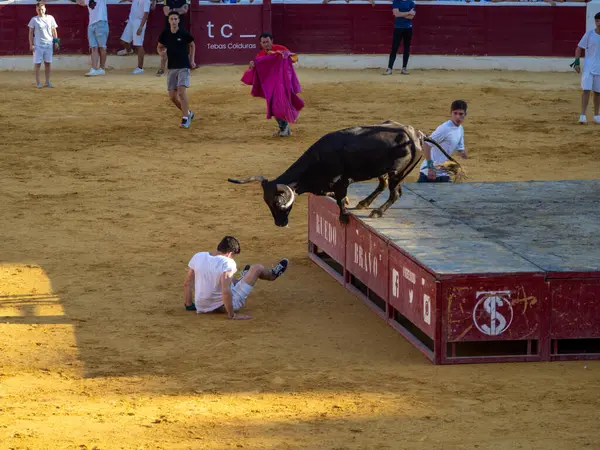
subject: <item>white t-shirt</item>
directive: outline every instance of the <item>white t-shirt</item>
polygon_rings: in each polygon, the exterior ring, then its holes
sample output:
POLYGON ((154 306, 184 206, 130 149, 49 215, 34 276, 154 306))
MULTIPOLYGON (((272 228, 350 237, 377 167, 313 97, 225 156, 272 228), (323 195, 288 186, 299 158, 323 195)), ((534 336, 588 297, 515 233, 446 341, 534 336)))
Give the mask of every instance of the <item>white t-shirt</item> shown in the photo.
POLYGON ((129 20, 141 20, 147 11, 149 14, 151 4, 150 0, 132 0, 132 2, 129 16, 129 20))
POLYGON ((44 17, 36 16, 31 19, 27 27, 34 29, 34 46, 39 47, 43 47, 52 46, 53 42, 52 28, 58 28, 55 20, 53 16, 49 15, 45 15, 44 17))
POLYGON ((195 297, 194 299, 197 311, 206 312, 216 309, 223 305, 222 296, 222 291, 220 281, 220 277, 222 273, 231 271, 234 273, 238 270, 234 260, 222 255, 213 256, 208 252, 199 252, 192 257, 188 265, 188 267, 194 270, 195 284, 195 297))
MULTIPOLYGON (((437 127, 430 137, 438 143, 450 155, 457 150, 464 150, 464 130, 462 125, 456 126, 450 119, 437 127)), ((432 144, 427 144, 431 146, 431 158, 433 161, 434 165, 442 164, 447 160, 446 156, 436 147, 432 144)), ((424 160, 419 171, 427 175, 427 161, 424 160)), ((448 176, 447 172, 438 168, 436 171, 436 176, 448 176)))
POLYGON ((87 5, 89 13, 89 25, 101 21, 108 21, 107 12, 107 7, 106 0, 96 0, 96 4, 93 9, 89 7, 89 0, 85 0, 85 4, 87 5))
POLYGON ((600 35, 593 29, 586 32, 578 44, 579 47, 585 49, 584 65, 583 70, 594 75, 600 75, 600 35))

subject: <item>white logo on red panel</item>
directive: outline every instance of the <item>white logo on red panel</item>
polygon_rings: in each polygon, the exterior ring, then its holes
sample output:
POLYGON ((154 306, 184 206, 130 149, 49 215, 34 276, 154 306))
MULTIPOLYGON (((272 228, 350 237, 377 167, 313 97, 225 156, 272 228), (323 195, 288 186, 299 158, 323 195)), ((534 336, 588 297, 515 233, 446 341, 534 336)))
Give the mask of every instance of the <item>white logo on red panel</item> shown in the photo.
POLYGON ((501 334, 509 328, 513 319, 513 309, 510 300, 511 291, 492 291, 488 292, 477 292, 476 297, 477 302, 473 310, 473 322, 477 329, 484 334, 491 336, 496 336, 501 334))

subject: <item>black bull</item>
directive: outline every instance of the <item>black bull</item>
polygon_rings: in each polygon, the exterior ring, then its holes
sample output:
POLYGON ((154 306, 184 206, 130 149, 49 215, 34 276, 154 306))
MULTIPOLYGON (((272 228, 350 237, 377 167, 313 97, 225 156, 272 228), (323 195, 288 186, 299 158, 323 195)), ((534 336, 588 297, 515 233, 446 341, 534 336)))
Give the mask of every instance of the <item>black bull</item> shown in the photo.
POLYGON ((422 158, 424 141, 433 144, 452 162, 445 169, 459 176, 462 170, 457 162, 436 142, 417 129, 391 121, 387 121, 373 126, 361 126, 339 130, 326 134, 316 142, 281 175, 270 181, 259 175, 240 180, 229 178, 231 183, 246 183, 252 181, 260 181, 263 189, 263 197, 271 212, 277 226, 287 226, 288 220, 296 195, 311 193, 315 195, 329 195, 335 198, 340 209, 340 222, 348 224, 348 214, 346 208, 348 186, 352 183, 378 178, 379 183, 373 192, 356 205, 356 209, 368 208, 375 198, 388 186, 390 194, 387 202, 371 212, 370 217, 380 217, 402 195, 401 182, 414 168, 422 158))

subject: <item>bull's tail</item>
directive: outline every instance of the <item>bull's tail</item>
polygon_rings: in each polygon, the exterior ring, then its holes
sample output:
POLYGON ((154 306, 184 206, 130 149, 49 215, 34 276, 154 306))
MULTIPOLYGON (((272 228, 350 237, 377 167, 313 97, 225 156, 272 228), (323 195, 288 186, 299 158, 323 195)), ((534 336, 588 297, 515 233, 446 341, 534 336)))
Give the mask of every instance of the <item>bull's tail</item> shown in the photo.
POLYGON ((460 163, 453 158, 443 149, 441 145, 431 138, 425 136, 424 141, 432 144, 436 146, 449 160, 435 167, 443 169, 453 175, 453 182, 459 182, 466 178, 466 174, 460 163))
POLYGON ((262 182, 266 178, 260 175, 256 175, 258 176, 253 176, 243 179, 238 179, 228 178, 228 182, 239 184, 243 184, 254 181, 260 181, 262 182))

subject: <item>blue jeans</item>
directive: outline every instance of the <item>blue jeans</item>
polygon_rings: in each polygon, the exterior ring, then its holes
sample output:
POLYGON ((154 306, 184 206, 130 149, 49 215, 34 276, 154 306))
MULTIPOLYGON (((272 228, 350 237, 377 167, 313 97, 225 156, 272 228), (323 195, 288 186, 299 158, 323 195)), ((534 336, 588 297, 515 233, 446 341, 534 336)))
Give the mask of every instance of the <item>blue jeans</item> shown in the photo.
POLYGON ((98 21, 88 26, 88 36, 89 46, 93 48, 98 47, 107 48, 107 40, 109 32, 109 26, 107 21, 98 21))
POLYGON ((419 178, 416 182, 421 183, 430 182, 428 183, 437 182, 450 182, 450 176, 441 176, 437 177, 433 180, 428 179, 427 175, 426 175, 421 172, 420 173, 419 178))
POLYGON ((288 125, 288 122, 284 120, 276 118, 276 120, 280 129, 280 131, 284 131, 288 125))

